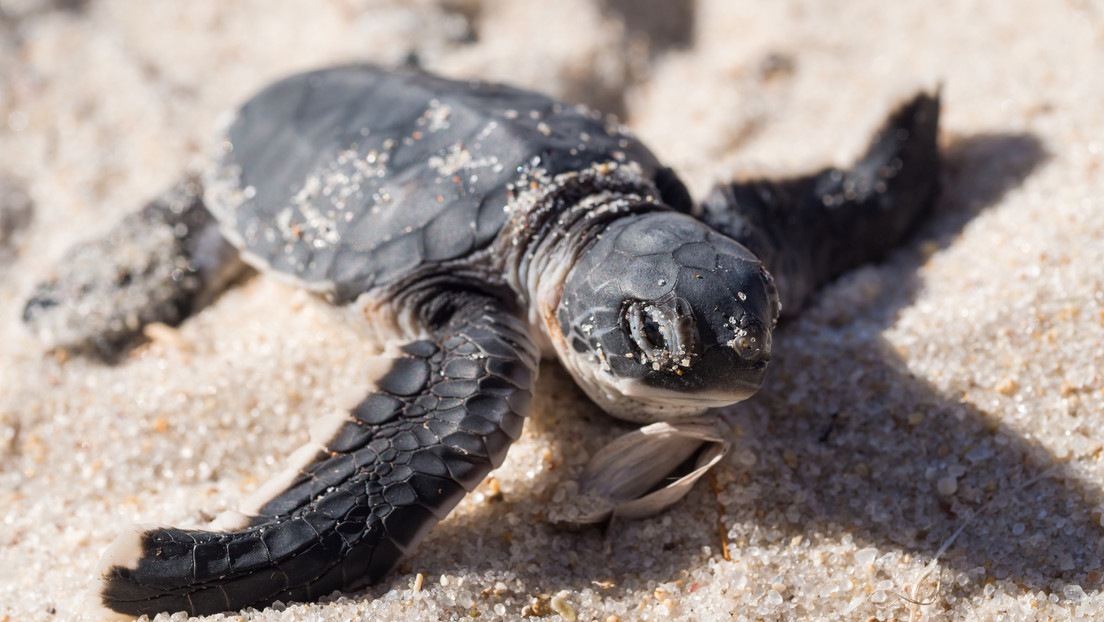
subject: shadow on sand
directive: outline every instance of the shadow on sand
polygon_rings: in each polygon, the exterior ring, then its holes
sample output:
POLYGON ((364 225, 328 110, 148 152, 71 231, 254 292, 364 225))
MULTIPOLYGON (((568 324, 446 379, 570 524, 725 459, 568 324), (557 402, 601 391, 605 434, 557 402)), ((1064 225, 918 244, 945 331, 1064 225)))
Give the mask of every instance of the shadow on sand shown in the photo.
MULTIPOLYGON (((753 466, 742 466, 731 453, 717 468, 726 525, 737 549, 749 542, 783 547, 795 537, 836 541, 850 534, 859 548, 873 546, 883 554, 896 550, 927 561, 938 555, 944 576, 942 594, 963 597, 980 591, 989 579, 1008 580, 1027 590, 1059 591, 1067 582, 1090 586, 1090 571, 1098 570, 1104 557, 1104 534, 1098 513, 1104 505, 1103 492, 1068 474, 1045 448, 1002 423, 999 413, 988 413, 954 395, 947 395, 909 372, 904 359, 879 335, 923 287, 917 272, 924 260, 916 241, 892 257, 890 267, 864 268, 859 278, 846 277, 834 288, 875 287, 867 306, 842 313, 815 307, 778 333, 778 353, 770 379, 757 396, 722 415, 743 433, 738 446, 758 456, 753 466)), ((589 587, 594 577, 634 575, 646 580, 668 581, 684 569, 700 563, 704 545, 719 551, 714 524, 718 514, 707 484, 702 483, 674 512, 701 521, 702 530, 688 537, 630 524, 619 525, 604 538, 600 530, 564 531, 542 520, 548 499, 526 499, 524 489, 507 501, 506 513, 520 513, 550 552, 545 560, 522 559, 495 522, 503 512, 502 505, 484 504, 462 522, 447 521, 430 537, 470 537, 483 539, 482 551, 459 564, 475 569, 512 568, 521 579, 548 590, 589 587), (653 566, 639 568, 640 550, 657 550, 653 566), (550 563, 555 577, 576 577, 563 585, 545 585, 550 563)), ((945 151, 945 191, 935 216, 918 237, 946 247, 971 218, 1016 187, 1048 158, 1042 143, 1030 134, 1002 134, 961 138, 945 151)), ((539 408, 527 425, 565 450, 579 441, 563 420, 578 415, 539 408)), ((595 429, 595 446, 624 429, 594 408, 585 413, 586 426, 595 429)), ((541 393, 575 390, 563 371, 546 363, 541 393)), ((615 598, 634 587, 626 582, 604 593, 615 598)))

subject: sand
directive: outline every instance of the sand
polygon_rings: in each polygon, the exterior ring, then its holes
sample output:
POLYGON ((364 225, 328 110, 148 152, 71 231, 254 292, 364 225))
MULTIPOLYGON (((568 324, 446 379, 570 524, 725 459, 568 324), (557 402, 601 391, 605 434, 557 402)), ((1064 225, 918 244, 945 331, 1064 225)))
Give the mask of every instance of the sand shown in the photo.
POLYGON ((20 326, 21 301, 70 244, 100 232, 201 160, 217 117, 271 79, 305 68, 363 59, 391 65, 415 56, 424 67, 447 75, 509 81, 618 113, 702 196, 712 183, 739 175, 801 172, 854 157, 892 103, 918 88, 943 87, 944 192, 933 220, 890 261, 852 273, 825 291, 807 314, 778 330, 770 378, 757 396, 718 415, 735 449, 677 508, 651 519, 598 529, 567 530, 554 517, 572 503, 575 479, 592 452, 625 429, 589 404, 556 364, 546 364, 527 429, 503 466, 383 582, 365 591, 210 618, 214 620, 514 620, 530 615, 549 620, 1090 620, 1104 613, 1104 83, 1104 4, 1097 2, 814 2, 509 0, 168 2, 0 0, 0 262, 0 620, 78 619, 100 552, 124 525, 138 521, 200 526, 279 470, 282 458, 305 440, 311 419, 333 408, 339 388, 351 384, 368 349, 322 303, 264 277, 248 280, 174 331, 160 331, 116 365, 45 349, 20 326), (17 208, 19 192, 31 198, 31 210, 17 208))

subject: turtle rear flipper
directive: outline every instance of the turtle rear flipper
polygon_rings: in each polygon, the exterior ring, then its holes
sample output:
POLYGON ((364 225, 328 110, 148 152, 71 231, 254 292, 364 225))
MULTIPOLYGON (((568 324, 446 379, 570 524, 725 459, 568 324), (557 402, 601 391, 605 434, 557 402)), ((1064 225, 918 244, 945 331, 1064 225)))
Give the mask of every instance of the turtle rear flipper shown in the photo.
POLYGON ((67 252, 50 279, 38 285, 23 309, 23 321, 49 347, 88 348, 110 360, 136 341, 145 326, 157 322, 174 325, 205 305, 243 269, 237 250, 221 236, 214 218, 204 204, 202 187, 198 180, 189 176, 134 213, 128 215, 105 236, 76 245, 67 252))
POLYGON ((754 180, 716 186, 703 205, 702 220, 752 250, 777 280, 784 315, 798 313, 817 289, 852 268, 881 258, 902 241, 929 210, 939 190, 940 165, 937 136, 940 99, 938 94, 920 93, 894 111, 873 138, 868 152, 848 171, 830 168, 811 175, 779 181, 754 180))
POLYGON ((703 418, 689 418, 671 422, 656 422, 621 436, 596 452, 580 476, 580 496, 569 513, 563 513, 562 520, 567 523, 584 524, 604 522, 616 519, 637 519, 649 517, 667 509, 682 499, 696 482, 724 457, 731 444, 714 420, 703 418))
POLYGON ((226 519, 216 519, 211 531, 158 528, 125 532, 103 557, 101 599, 107 608, 131 615, 183 610, 195 615, 263 606, 276 600, 311 601, 337 590, 349 590, 379 580, 504 459, 508 447, 521 433, 537 371, 538 354, 524 323, 487 298, 453 298, 451 313, 435 310, 440 323, 428 326, 429 338, 404 344, 396 353, 370 362, 375 388, 350 410, 320 420, 314 440, 293 455, 291 467, 257 492, 259 501, 226 519))

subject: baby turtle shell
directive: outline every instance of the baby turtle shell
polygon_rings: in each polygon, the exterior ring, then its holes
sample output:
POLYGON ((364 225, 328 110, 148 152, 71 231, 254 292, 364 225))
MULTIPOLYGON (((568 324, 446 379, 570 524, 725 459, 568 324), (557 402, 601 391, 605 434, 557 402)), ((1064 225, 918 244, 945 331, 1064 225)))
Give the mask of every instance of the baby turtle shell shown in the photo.
MULTIPOLYGON (((374 287, 392 284, 413 272, 471 256, 476 251, 487 248, 514 215, 510 210, 520 178, 537 169, 547 178, 606 162, 635 162, 649 178, 665 169, 641 143, 599 115, 532 92, 495 84, 453 81, 419 73, 394 74, 367 65, 323 70, 295 76, 268 87, 244 105, 228 129, 208 187, 208 204, 223 223, 223 231, 255 260, 293 276, 312 289, 333 292, 335 302, 345 302, 374 287)), ((689 206, 684 188, 679 199, 689 206)))

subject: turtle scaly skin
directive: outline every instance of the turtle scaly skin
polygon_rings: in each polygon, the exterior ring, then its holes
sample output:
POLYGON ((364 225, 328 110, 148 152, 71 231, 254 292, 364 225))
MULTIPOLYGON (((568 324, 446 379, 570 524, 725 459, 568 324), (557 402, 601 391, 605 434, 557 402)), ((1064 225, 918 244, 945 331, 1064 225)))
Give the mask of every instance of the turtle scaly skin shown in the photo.
POLYGON ((379 580, 440 520, 494 468, 503 462, 508 446, 520 436, 537 370, 538 355, 521 322, 499 313, 493 304, 472 297, 451 313, 447 322, 433 326, 433 338, 405 344, 386 374, 377 381, 378 388, 337 421, 325 442, 301 448, 302 465, 287 472, 279 493, 256 508, 233 532, 162 529, 126 532, 105 556, 106 571, 101 598, 110 609, 132 615, 161 611, 216 612, 284 600, 311 600, 379 580), (130 553, 134 547, 142 551, 136 565, 117 556, 130 553))
POLYGON ((151 322, 179 322, 211 300, 247 265, 305 288, 354 313, 389 347, 366 364, 364 397, 337 415, 316 418, 311 442, 291 456, 288 467, 244 502, 240 512, 220 516, 208 529, 134 528, 122 534, 102 557, 102 603, 129 616, 171 611, 206 614, 351 590, 382 578, 493 468, 521 433, 541 356, 557 358, 595 403, 613 416, 648 425, 608 446, 585 472, 586 486, 610 505, 589 519, 652 514, 676 502, 728 446, 699 415, 746 398, 759 388, 770 360, 774 325, 782 312, 795 313, 818 288, 847 269, 882 256, 926 214, 938 189, 938 96, 920 94, 893 114, 852 171, 832 169, 785 181, 756 180, 720 186, 697 208, 679 179, 623 128, 586 109, 506 86, 350 65, 297 75, 269 86, 239 109, 203 178, 190 177, 124 221, 108 238, 77 246, 26 304, 23 320, 46 344, 116 356, 151 322), (691 473, 672 483, 668 476, 687 460, 695 460, 691 473))

